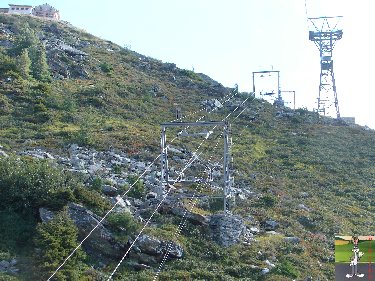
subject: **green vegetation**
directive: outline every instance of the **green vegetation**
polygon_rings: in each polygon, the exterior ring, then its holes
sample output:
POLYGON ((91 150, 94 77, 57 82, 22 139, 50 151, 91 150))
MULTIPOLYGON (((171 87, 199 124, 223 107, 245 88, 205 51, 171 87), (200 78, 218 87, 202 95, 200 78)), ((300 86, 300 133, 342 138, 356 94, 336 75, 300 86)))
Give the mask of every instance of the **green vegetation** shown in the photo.
POLYGON ((35 213, 39 207, 50 207, 54 209, 58 209, 65 205, 68 201, 73 199, 71 191, 76 188, 77 182, 74 178, 67 175, 60 170, 49 165, 47 161, 41 161, 29 158, 18 159, 11 157, 7 158, 0 158, 0 191, 2 195, 2 199, 0 202, 0 210, 10 209, 17 212, 26 213, 30 212, 35 213))
MULTIPOLYGON (((334 279, 333 240, 335 234, 371 233, 375 219, 374 186, 375 132, 359 126, 347 126, 336 120, 319 116, 304 109, 293 110, 294 116, 280 116, 281 109, 256 99, 246 101, 247 109, 232 125, 235 186, 253 192, 244 199, 237 200, 232 212, 252 221, 276 220, 279 224, 278 232, 286 236, 295 236, 301 239, 299 244, 286 243, 281 235, 258 235, 251 245, 238 245, 223 249, 210 240, 206 228, 187 223, 177 239, 175 234, 181 219, 171 215, 156 213, 147 232, 159 238, 177 240, 184 248, 184 258, 166 262, 159 280, 276 280, 302 279, 310 275, 315 279, 334 279), (266 265, 264 260, 273 258, 276 267, 264 276, 260 272, 266 265)), ((101 150, 116 148, 141 161, 152 161, 160 152, 160 123, 175 119, 175 103, 181 104, 183 115, 200 110, 200 101, 208 99, 221 99, 229 90, 211 85, 193 71, 174 69, 159 61, 122 48, 110 42, 101 40, 61 22, 42 21, 36 18, 0 14, 0 22, 7 28, 16 31, 9 38, 0 33, 0 39, 10 43, 8 48, 0 47, 0 143, 6 151, 20 151, 26 147, 44 147, 50 150, 64 150, 71 142, 101 150), (52 52, 43 48, 40 38, 56 38, 87 53, 79 62, 63 50, 52 52)), ((76 244, 76 231, 63 212, 53 222, 41 224, 37 209, 44 207, 60 212, 70 202, 80 203, 101 216, 112 206, 102 193, 103 180, 98 178, 86 187, 83 179, 61 170, 45 161, 12 156, 0 159, 0 259, 20 258, 20 273, 14 278, 2 273, 0 280, 26 280, 51 271, 55 261, 51 259, 38 263, 34 260, 36 244, 47 256, 63 255, 76 244), (62 245, 61 235, 65 235, 69 243, 62 245), (54 241, 50 254, 47 244, 54 241)), ((127 213, 120 213, 107 218, 120 241, 125 241, 128 236, 139 229, 139 224, 127 213)), ((97 273, 84 271, 91 263, 78 255, 76 270, 69 266, 60 278, 89 280, 97 273)), ((126 261, 115 278, 131 280, 150 280, 155 273, 151 270, 135 271, 126 261)), ((221 198, 208 200, 207 204, 195 207, 193 211, 201 214, 216 213, 223 209, 221 198)), ((221 162, 222 153, 209 146, 209 142, 202 145, 202 159, 212 158, 212 162, 221 162)), ((201 140, 176 139, 174 145, 191 152, 197 147, 201 140)), ((143 199, 148 190, 140 180, 126 196, 143 199)), ((222 120, 229 112, 229 108, 225 107, 209 116, 213 120, 222 120)), ((124 191, 135 182, 136 176, 130 177, 124 191)), ((113 165, 114 173, 120 174, 124 167, 113 165)), ((236 102, 244 100, 246 94, 241 94, 236 102)), ((191 121, 202 117, 200 113, 193 116, 191 121)), ((210 194, 203 187, 200 192, 210 194)), ((142 217, 150 214, 145 211, 142 217)))
MULTIPOLYGON (((74 249, 76 248, 78 244, 77 239, 78 231, 72 220, 68 216, 67 209, 56 214, 53 219, 46 223, 40 223, 36 229, 35 246, 39 248, 40 253, 37 253, 36 258, 45 278, 48 278, 70 253, 74 249)), ((84 252, 80 248, 66 263, 63 269, 57 272, 55 276, 56 280, 79 280, 79 275, 77 269, 81 268, 83 260, 85 256, 84 252)))
POLYGON ((128 179, 129 185, 125 187, 125 190, 131 189, 130 190, 127 194, 127 196, 135 198, 142 198, 145 194, 145 190, 143 180, 138 180, 138 176, 129 176, 128 179))

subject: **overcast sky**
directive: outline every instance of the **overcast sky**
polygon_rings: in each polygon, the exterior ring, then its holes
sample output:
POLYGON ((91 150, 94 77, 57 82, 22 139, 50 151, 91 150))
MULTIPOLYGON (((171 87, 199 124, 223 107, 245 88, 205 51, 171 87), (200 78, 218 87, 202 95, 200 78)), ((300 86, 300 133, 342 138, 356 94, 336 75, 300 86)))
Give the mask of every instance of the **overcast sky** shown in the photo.
MULTIPOLYGON (((176 63, 178 67, 204 73, 226 86, 233 87, 236 82, 241 91, 252 91, 252 72, 271 69, 280 71, 281 90, 296 90, 296 107, 316 108, 319 86, 320 64, 318 48, 308 38, 308 27, 305 5, 305 0, 111 0, 103 1, 81 0, 51 0, 47 2, 60 10, 62 19, 95 35, 114 42, 122 46, 128 46, 136 52, 167 62, 176 63)), ((375 60, 375 41, 372 37, 374 24, 373 13, 375 6, 371 0, 342 1, 338 0, 306 0, 307 17, 334 16, 344 16, 338 27, 343 29, 343 39, 337 42, 333 54, 336 83, 341 116, 354 116, 357 123, 375 128, 374 108, 375 94, 372 83, 375 78, 373 68, 375 60)), ((13 1, 14 4, 40 5, 45 1, 28 0, 28 1, 13 1)), ((261 79, 257 85, 270 84, 272 88, 274 84, 272 79, 268 83, 261 79)), ((0 0, 1 6, 7 7, 8 1, 0 0)))

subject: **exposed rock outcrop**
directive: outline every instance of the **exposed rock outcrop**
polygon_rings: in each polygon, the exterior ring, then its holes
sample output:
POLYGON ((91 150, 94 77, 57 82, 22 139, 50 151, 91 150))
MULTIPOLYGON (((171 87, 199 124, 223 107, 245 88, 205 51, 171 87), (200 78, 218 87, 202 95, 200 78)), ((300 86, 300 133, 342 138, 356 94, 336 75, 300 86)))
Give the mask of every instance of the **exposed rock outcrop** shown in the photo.
MULTIPOLYGON (((123 254, 125 246, 116 242, 112 233, 102 223, 92 233, 83 244, 83 248, 92 256, 99 258, 120 258, 123 254)), ((92 229, 97 226, 100 218, 92 212, 79 204, 69 203, 68 206, 68 212, 70 217, 74 222, 78 229, 78 238, 81 240, 87 236, 92 229)), ((53 218, 54 212, 41 207, 39 211, 42 221, 47 222, 53 218)))
MULTIPOLYGON (((135 243, 130 253, 130 257, 137 260, 140 264, 153 265, 161 261, 166 254, 167 254, 168 259, 172 259, 181 258, 183 255, 183 248, 178 244, 172 241, 160 240, 154 237, 144 234, 142 234, 135 243)), ((134 242, 131 239, 129 242, 130 243, 134 242)))
POLYGON ((248 239, 252 236, 247 229, 242 218, 238 216, 220 214, 211 215, 209 224, 211 236, 214 241, 220 245, 226 247, 236 244, 240 242, 244 239, 248 239))

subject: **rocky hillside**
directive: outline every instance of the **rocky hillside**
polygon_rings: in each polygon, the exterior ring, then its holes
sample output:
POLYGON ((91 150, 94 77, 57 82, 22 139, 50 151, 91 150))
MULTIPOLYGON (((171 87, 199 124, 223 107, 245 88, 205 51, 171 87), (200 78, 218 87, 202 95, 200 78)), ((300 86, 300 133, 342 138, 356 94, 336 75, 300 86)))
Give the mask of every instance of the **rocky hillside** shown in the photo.
MULTIPOLYGON (((0 203, 0 276, 3 280, 46 280, 76 246, 101 221, 103 216, 114 206, 113 210, 56 275, 55 280, 105 280, 135 240, 134 245, 114 276, 115 280, 151 280, 156 276, 162 280, 334 280, 334 234, 370 234, 374 232, 375 202, 373 161, 375 157, 374 131, 360 126, 349 126, 341 121, 322 117, 303 109, 292 110, 252 98, 248 93, 238 93, 236 88, 227 88, 203 74, 177 68, 175 64, 147 57, 91 35, 66 23, 46 21, 25 16, 0 15, 0 188, 2 199, 0 203), (181 133, 169 150, 171 176, 175 178, 194 155, 200 156, 185 172, 186 178, 207 177, 208 167, 212 172, 212 182, 177 183, 169 191, 160 188, 160 159, 154 160, 160 152, 160 123, 175 120, 177 107, 186 121, 207 120, 221 120, 233 111, 228 120, 231 125, 234 182, 229 214, 223 216, 222 179, 222 143, 220 130, 214 130, 196 152, 202 138, 184 138, 181 133), (166 192, 167 196, 140 236, 136 237, 166 192)), ((179 131, 171 128, 166 135, 169 142, 179 131)))

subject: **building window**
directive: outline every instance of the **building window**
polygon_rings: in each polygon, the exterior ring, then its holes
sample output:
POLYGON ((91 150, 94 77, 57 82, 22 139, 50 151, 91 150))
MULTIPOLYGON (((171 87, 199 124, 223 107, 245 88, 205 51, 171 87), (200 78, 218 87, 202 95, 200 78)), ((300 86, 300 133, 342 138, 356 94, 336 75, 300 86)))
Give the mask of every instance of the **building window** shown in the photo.
POLYGON ((13 7, 10 9, 15 10, 15 8, 13 7))
POLYGON ((16 9, 17 10, 19 10, 18 6, 16 9))
POLYGON ((20 10, 24 10, 23 6, 22 8, 21 6, 20 10))

